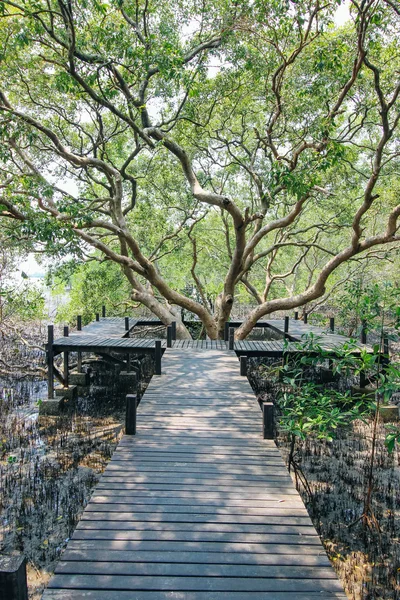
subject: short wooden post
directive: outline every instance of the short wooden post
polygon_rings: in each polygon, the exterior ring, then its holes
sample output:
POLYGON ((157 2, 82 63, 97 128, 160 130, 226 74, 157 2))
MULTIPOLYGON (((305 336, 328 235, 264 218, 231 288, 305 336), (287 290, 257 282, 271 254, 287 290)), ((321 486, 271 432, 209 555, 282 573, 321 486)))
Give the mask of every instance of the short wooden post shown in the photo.
POLYGON ((308 322, 308 315, 305 311, 304 314, 303 320, 304 324, 307 324, 308 322))
POLYGON ((98 313, 96 313, 96 317, 95 317, 97 322, 101 321, 100 320, 100 314, 98 313))
POLYGON ((54 353, 53 349, 54 337, 54 325, 48 325, 48 331, 47 354, 48 378, 48 398, 53 400, 54 394, 54 353))
POLYGON ((389 339, 385 334, 382 341, 383 351, 383 356, 381 356, 382 372, 382 373, 386 375, 390 361, 389 339))
POLYGON ((126 410, 125 431, 126 435, 136 435, 137 410, 137 396, 134 394, 127 394, 126 397, 126 410))
POLYGON ((155 344, 155 374, 157 375, 161 375, 161 356, 162 358, 161 349, 161 341, 156 339, 155 344))
POLYGON ((129 331, 130 327, 129 322, 129 317, 125 317, 125 330, 128 331, 129 331))
POLYGON ((298 320, 299 316, 299 312, 297 310, 294 314, 294 319, 297 320, 298 320))
MULTIPOLYGON (((82 372, 82 354, 79 350, 78 352, 77 361, 77 370, 79 373, 82 372)), ((77 317, 77 330, 80 331, 82 330, 82 317, 83 316, 79 315, 77 317)))
POLYGON ((8 556, 4 555, 0 557, 0 600, 28 600, 28 593, 26 571, 26 561, 24 556, 20 555, 12 555, 8 556))
POLYGON ((274 439, 274 404, 271 402, 263 402, 262 408, 263 412, 263 439, 274 439))
POLYGON ((172 338, 172 340, 176 341, 176 334, 177 336, 176 329, 176 321, 173 321, 172 323, 171 321, 172 338))
POLYGON ((229 322, 226 322, 224 326, 224 341, 227 342, 228 342, 229 338, 229 322))
POLYGON ((288 333, 289 329, 289 317, 287 316, 285 316, 284 321, 284 333, 288 333))
POLYGON ((389 358, 389 338, 386 336, 384 336, 383 339, 383 353, 385 356, 385 357, 389 358))
POLYGON ((240 375, 243 376, 247 376, 247 356, 243 355, 245 356, 240 356, 240 375))
POLYGON ((106 316, 106 308, 104 304, 102 307, 102 317, 105 318, 106 316))
MULTIPOLYGON (((64 383, 64 387, 68 388, 69 382, 69 352, 64 350, 63 355, 63 361, 64 383)), ((64 337, 68 337, 69 335, 69 327, 65 325, 64 330, 64 337)))
POLYGON ((365 388, 367 384, 367 380, 366 375, 364 370, 361 370, 359 374, 360 384, 360 388, 365 388))
POLYGON ((334 317, 330 317, 330 330, 333 334, 335 330, 335 319, 334 317))
POLYGON ((79 350, 78 352, 77 359, 77 372, 80 373, 82 372, 82 354, 79 350))
POLYGON ((169 326, 167 326, 167 348, 171 348, 172 346, 172 329, 171 325, 169 326))
POLYGON ((363 344, 367 344, 367 322, 364 318, 362 321, 361 336, 361 343, 363 344))
POLYGON ((229 330, 229 344, 228 346, 229 350, 234 350, 234 331, 235 331, 233 327, 230 327, 229 330))

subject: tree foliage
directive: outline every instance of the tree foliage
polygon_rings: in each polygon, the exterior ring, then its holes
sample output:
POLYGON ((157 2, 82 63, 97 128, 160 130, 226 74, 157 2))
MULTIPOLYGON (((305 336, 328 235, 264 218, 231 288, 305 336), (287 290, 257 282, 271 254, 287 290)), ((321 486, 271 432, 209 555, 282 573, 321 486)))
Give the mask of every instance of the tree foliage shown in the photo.
POLYGON ((14 223, 14 229, 56 257, 74 255, 81 260, 97 251, 119 266, 128 284, 132 301, 144 304, 167 324, 176 319, 180 336, 189 335, 180 321, 180 307, 199 315, 210 338, 220 337, 236 298, 246 292, 255 305, 236 334, 244 338, 259 318, 274 311, 291 309, 323 297, 330 279, 340 280, 342 266, 397 246, 400 213, 398 171, 399 72, 398 38, 400 26, 398 1, 372 0, 351 3, 351 20, 341 28, 333 24, 337 1, 239 1, 65 0, 2 0, 0 7, 0 137, 0 216, 14 223))

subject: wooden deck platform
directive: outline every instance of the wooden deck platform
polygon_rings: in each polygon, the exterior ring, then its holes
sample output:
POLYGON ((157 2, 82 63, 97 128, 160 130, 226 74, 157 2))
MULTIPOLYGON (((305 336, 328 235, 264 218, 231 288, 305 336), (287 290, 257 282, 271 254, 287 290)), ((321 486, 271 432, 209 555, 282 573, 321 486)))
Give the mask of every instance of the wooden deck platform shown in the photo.
MULTIPOLYGON (((54 355, 64 352, 80 351, 85 352, 140 352, 154 352, 155 339, 145 338, 129 338, 129 333, 137 326, 145 326, 158 325, 162 323, 157 319, 128 319, 129 324, 127 328, 124 318, 102 318, 65 337, 57 338, 53 343, 53 351, 54 355)), ((305 324, 300 321, 291 319, 289 323, 288 339, 294 342, 300 341, 303 335, 311 333, 319 337, 321 347, 327 350, 334 350, 350 340, 348 338, 311 325, 305 324)), ((254 340, 234 341, 234 350, 239 354, 263 356, 282 356, 284 348, 284 340, 268 341, 254 340)), ((172 342, 172 347, 192 349, 223 350, 228 350, 228 342, 221 340, 177 340, 172 342)), ((270 328, 279 333, 284 334, 284 320, 269 320, 257 323, 259 327, 270 328)), ((167 346, 167 341, 162 339, 161 344, 164 350, 167 346)), ((238 326, 241 322, 233 321, 233 326, 238 326)), ((289 347, 288 349, 295 350, 295 346, 289 347)))
POLYGON ((305 508, 291 481, 279 452, 272 440, 262 440, 262 415, 247 379, 239 376, 239 363, 234 353, 223 350, 197 350, 192 347, 167 349, 163 359, 161 376, 154 376, 139 406, 137 435, 124 437, 105 471, 43 596, 43 600, 309 600, 332 598, 345 600, 345 595, 328 560, 305 508))

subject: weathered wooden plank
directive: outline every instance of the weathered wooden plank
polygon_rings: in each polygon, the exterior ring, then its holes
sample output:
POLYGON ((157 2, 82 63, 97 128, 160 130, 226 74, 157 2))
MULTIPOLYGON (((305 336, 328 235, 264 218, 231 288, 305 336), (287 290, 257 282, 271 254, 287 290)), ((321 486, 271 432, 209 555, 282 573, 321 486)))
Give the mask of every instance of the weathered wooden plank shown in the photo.
MULTIPOLYGON (((307 525, 299 525, 275 524, 265 523, 261 525, 230 523, 193 523, 187 524, 183 523, 149 522, 141 523, 135 522, 131 524, 127 521, 124 525, 126 531, 145 532, 160 532, 164 531, 169 532, 215 532, 219 533, 250 534, 258 534, 263 535, 267 534, 296 535, 318 536, 311 522, 307 525)), ((76 529, 95 530, 99 527, 98 521, 80 521, 76 529)), ((107 522, 105 521, 101 523, 102 529, 115 529, 116 525, 111 521, 107 522)))
POLYGON ((91 503, 94 509, 100 509, 104 510, 104 504, 108 507, 112 505, 117 505, 117 509, 127 512, 131 511, 140 512, 162 511, 167 512, 174 512, 179 511, 183 514, 188 514, 205 512, 215 514, 264 514, 268 515, 271 508, 278 507, 284 511, 302 509, 302 504, 294 498, 281 495, 277 495, 277 499, 268 501, 257 502, 256 500, 250 503, 247 499, 243 500, 225 500, 219 499, 207 501, 205 497, 203 501, 178 498, 149 499, 148 502, 142 498, 130 498, 129 494, 117 497, 113 494, 107 495, 95 495, 91 503))
POLYGON ((98 575, 56 575, 50 580, 49 588, 75 587, 79 589, 141 590, 145 589, 157 591, 167 590, 172 591, 205 591, 209 593, 216 591, 256 591, 260 592, 281 590, 286 592, 335 590, 340 592, 340 584, 334 579, 296 579, 274 578, 243 578, 237 577, 233 578, 223 577, 177 577, 98 575))
POLYGON ((82 520, 103 521, 120 521, 131 522, 140 521, 188 523, 211 522, 253 524, 264 524, 267 522, 277 524, 284 522, 288 524, 301 524, 310 523, 309 517, 306 510, 297 509, 277 510, 271 509, 260 514, 254 514, 237 511, 238 512, 224 511, 178 511, 165 511, 161 510, 135 511, 127 510, 121 512, 122 508, 118 504, 96 505, 90 505, 82 516, 82 520))
MULTIPOLYGON (((144 532, 112 530, 100 527, 96 530, 92 530, 77 528, 73 536, 73 540, 108 540, 117 541, 121 540, 146 542, 153 541, 181 543, 185 541, 185 547, 188 546, 187 542, 198 542, 192 546, 198 549, 202 549, 204 544, 213 543, 223 544, 225 549, 227 543, 229 546, 228 550, 235 544, 253 544, 268 550, 265 546, 271 544, 276 544, 284 542, 293 546, 320 546, 320 539, 316 536, 305 536, 286 534, 283 539, 282 534, 241 534, 207 533, 187 531, 185 532, 171 532, 149 531, 144 532)), ((295 547, 292 551, 296 551, 295 547)))
POLYGON ((189 564, 193 563, 202 564, 241 565, 264 565, 269 566, 273 565, 309 567, 331 567, 325 554, 289 554, 231 553, 227 552, 209 553, 200 551, 187 553, 180 551, 176 552, 142 551, 108 549, 104 550, 96 547, 96 542, 91 542, 88 548, 73 549, 69 548, 62 554, 62 559, 67 561, 119 562, 124 563, 135 562, 155 564, 159 563, 174 564, 189 564))
MULTIPOLYGON (((187 467, 177 467, 171 475, 177 477, 186 478, 199 481, 203 478, 209 479, 213 478, 226 481, 231 484, 246 485, 246 481, 265 481, 261 472, 247 473, 242 469, 221 469, 213 468, 213 465, 202 469, 198 466, 195 468, 188 465, 187 467)), ((143 465, 138 465, 136 469, 130 465, 125 467, 115 464, 108 466, 106 471, 102 477, 115 476, 124 476, 129 479, 132 484, 136 481, 140 481, 139 477, 153 477, 159 479, 164 478, 164 482, 168 482, 168 474, 166 471, 165 466, 147 467, 143 465)), ((279 467, 269 467, 270 475, 279 476, 280 474, 279 467)))
POLYGON ((321 567, 301 567, 278 565, 219 565, 190 563, 159 563, 153 564, 136 562, 132 563, 109 562, 105 563, 99 562, 80 562, 64 560, 57 564, 56 574, 73 574, 102 575, 106 573, 110 575, 191 577, 233 577, 247 578, 251 577, 264 578, 270 578, 307 579, 316 577, 320 579, 335 579, 335 574, 331 568, 321 567))
POLYGON ((288 487, 277 487, 273 486, 259 490, 248 490, 233 486, 227 490, 216 490, 196 491, 188 490, 188 486, 182 486, 184 490, 167 490, 169 491, 158 490, 152 491, 150 488, 138 489, 134 483, 128 488, 123 480, 118 486, 114 485, 111 487, 97 486, 94 498, 98 495, 103 496, 106 494, 110 496, 117 497, 128 495, 132 499, 138 499, 145 498, 149 500, 158 502, 164 498, 169 500, 186 499, 191 501, 196 500, 211 500, 215 499, 232 500, 239 500, 243 502, 254 500, 260 502, 262 501, 279 502, 283 499, 301 502, 301 500, 293 488, 288 487))
POLYGON ((118 510, 114 512, 110 511, 101 512, 100 510, 94 511, 87 509, 82 516, 82 520, 93 521, 122 521, 134 523, 139 522, 144 523, 148 522, 181 523, 218 523, 233 524, 231 523, 262 525, 266 523, 273 524, 280 524, 284 522, 289 525, 310 525, 311 521, 307 513, 303 513, 300 515, 289 514, 283 515, 256 516, 208 514, 188 514, 155 512, 147 513, 125 513, 121 514, 118 510))
MULTIPOLYGON (((133 591, 115 590, 70 590, 66 589, 62 590, 53 589, 45 591, 42 600, 211 600, 209 592, 195 592, 191 591, 179 592, 162 592, 140 591, 138 595, 133 595, 133 591)), ((269 592, 238 592, 213 592, 212 600, 294 600, 293 593, 277 591, 269 592)), ((343 593, 325 590, 322 596, 320 591, 314 592, 296 592, 295 600, 314 600, 324 598, 331 600, 347 600, 347 598, 343 593)))

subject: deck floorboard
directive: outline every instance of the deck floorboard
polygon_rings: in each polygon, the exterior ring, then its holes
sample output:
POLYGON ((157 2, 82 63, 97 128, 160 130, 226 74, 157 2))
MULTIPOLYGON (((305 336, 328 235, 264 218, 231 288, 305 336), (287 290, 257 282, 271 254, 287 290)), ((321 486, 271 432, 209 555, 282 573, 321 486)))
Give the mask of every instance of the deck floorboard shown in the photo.
MULTIPOLYGON (((162 376, 154 376, 138 408, 137 436, 124 436, 95 490, 43 596, 43 600, 274 600, 330 598, 345 600, 346 596, 329 562, 306 510, 292 483, 278 449, 272 441, 262 439, 261 412, 247 379, 239 376, 239 364, 234 352, 215 349, 217 345, 204 342, 202 350, 189 344, 167 349, 162 360, 162 376)), ((123 339, 118 347, 133 340, 123 339)))

